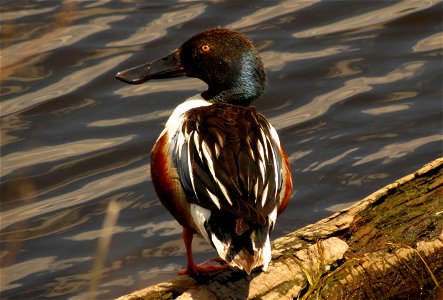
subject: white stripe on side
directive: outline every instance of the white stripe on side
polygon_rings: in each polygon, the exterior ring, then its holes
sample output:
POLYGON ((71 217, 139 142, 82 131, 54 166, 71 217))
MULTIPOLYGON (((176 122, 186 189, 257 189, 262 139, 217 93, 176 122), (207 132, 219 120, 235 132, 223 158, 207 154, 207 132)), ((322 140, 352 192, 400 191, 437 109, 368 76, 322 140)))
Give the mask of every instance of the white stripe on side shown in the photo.
POLYGON ((181 126, 183 122, 183 114, 190 110, 194 108, 211 105, 211 103, 205 100, 199 95, 192 97, 176 107, 171 115, 168 120, 165 126, 168 132, 168 136, 171 141, 181 126))
POLYGON ((208 221, 211 215, 210 209, 206 209, 198 205, 191 203, 190 205, 190 209, 191 215, 198 229, 200 234, 210 243, 211 243, 211 241, 205 228, 204 223, 208 221))

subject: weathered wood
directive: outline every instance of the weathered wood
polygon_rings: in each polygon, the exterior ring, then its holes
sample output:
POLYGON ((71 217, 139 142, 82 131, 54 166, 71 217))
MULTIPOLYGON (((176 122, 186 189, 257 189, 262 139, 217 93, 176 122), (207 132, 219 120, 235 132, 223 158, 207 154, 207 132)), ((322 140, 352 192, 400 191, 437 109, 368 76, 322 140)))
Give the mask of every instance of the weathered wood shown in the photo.
POLYGON ((337 299, 387 299, 391 298, 426 299, 442 299, 443 265, 443 157, 426 165, 421 169, 381 189, 350 207, 316 223, 295 231, 273 242, 272 261, 267 272, 254 271, 249 277, 242 271, 234 269, 214 273, 198 282, 189 277, 178 277, 119 298, 119 300, 182 299, 337 299))

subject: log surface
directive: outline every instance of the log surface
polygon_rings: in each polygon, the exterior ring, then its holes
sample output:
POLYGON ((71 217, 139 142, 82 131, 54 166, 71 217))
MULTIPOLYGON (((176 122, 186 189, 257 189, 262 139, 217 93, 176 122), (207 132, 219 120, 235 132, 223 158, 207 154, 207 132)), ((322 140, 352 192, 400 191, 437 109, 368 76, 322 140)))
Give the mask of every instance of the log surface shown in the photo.
POLYGON ((443 299, 443 157, 433 161, 414 173, 404 177, 370 195, 352 206, 316 223, 295 231, 273 242, 272 262, 266 272, 254 271, 249 277, 242 270, 230 269, 210 274, 199 282, 187 276, 181 276, 118 298, 120 300, 179 299, 376 299, 443 299))

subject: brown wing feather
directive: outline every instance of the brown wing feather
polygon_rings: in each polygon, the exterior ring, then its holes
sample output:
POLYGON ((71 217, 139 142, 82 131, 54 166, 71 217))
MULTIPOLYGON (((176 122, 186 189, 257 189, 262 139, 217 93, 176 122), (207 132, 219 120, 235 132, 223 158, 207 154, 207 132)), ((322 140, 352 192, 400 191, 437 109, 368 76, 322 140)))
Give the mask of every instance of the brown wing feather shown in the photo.
POLYGON ((190 195, 190 199, 196 199, 199 205, 206 208, 223 210, 234 214, 253 224, 265 224, 267 215, 278 205, 278 194, 282 186, 281 165, 282 159, 278 142, 273 140, 269 124, 264 117, 252 108, 235 106, 226 104, 216 104, 209 106, 197 108, 188 111, 180 133, 186 137, 187 143, 180 144, 174 156, 181 178, 185 192, 190 195))

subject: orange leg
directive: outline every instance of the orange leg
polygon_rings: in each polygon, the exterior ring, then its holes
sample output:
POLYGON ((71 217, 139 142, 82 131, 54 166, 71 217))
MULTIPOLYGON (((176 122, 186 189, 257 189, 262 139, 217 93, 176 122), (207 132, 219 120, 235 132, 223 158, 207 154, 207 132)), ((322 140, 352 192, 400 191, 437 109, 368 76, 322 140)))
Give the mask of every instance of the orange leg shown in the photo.
POLYGON ((180 270, 178 274, 180 275, 191 274, 197 274, 198 272, 197 267, 194 261, 192 253, 192 248, 193 232, 187 228, 183 227, 182 235, 184 242, 186 250, 187 256, 187 265, 186 269, 184 269, 180 270))
POLYGON ((204 262, 202 264, 196 265, 192 254, 192 247, 193 233, 190 229, 183 227, 183 230, 182 234, 187 254, 187 265, 186 269, 180 270, 178 274, 183 275, 188 274, 192 276, 197 276, 202 273, 206 273, 214 271, 221 270, 229 268, 228 264, 224 263, 223 265, 224 260, 218 257, 204 262), (216 266, 210 265, 212 262, 216 262, 221 265, 216 266))

